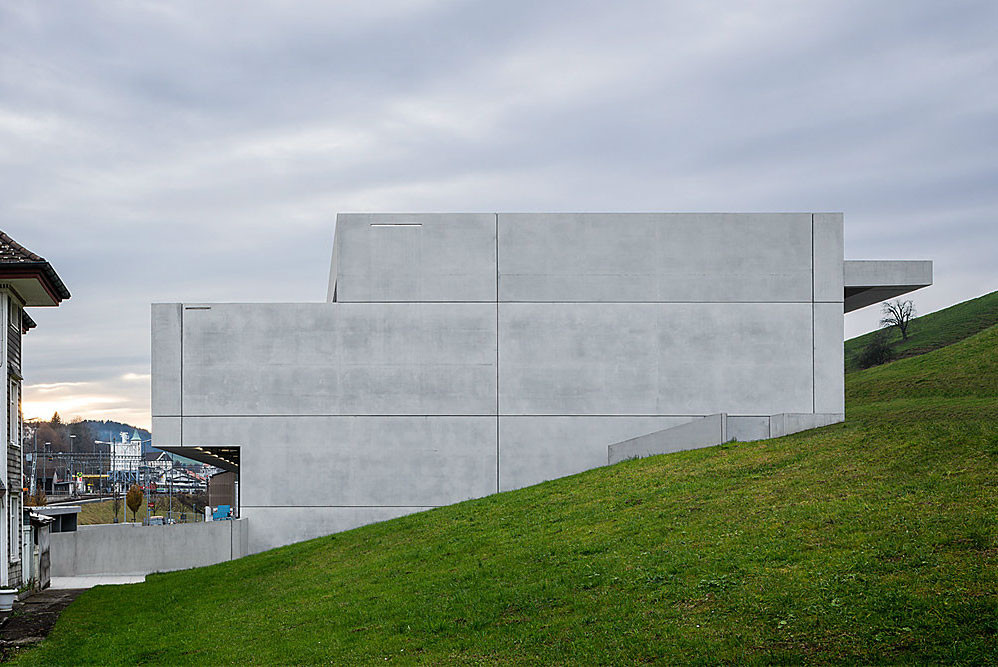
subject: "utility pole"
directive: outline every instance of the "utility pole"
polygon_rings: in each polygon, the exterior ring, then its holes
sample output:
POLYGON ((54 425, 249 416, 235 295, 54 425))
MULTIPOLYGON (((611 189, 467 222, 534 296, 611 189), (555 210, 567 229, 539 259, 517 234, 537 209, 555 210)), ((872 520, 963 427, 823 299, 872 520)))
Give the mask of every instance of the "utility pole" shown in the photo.
MULTIPOLYGON (((47 460, 43 460, 43 468, 42 487, 43 493, 45 490, 45 481, 47 473, 47 460)), ((46 442, 45 445, 47 450, 51 451, 51 442, 46 442)))
POLYGON ((33 435, 34 437, 34 449, 32 459, 32 469, 31 490, 32 496, 35 496, 37 492, 37 480, 36 476, 37 470, 37 458, 38 454, 37 441, 37 433, 38 427, 35 426, 33 435))
POLYGON ((103 499, 104 482, 103 461, 103 450, 100 445, 109 445, 109 450, 113 443, 106 441, 94 440, 95 444, 98 448, 98 494, 100 499, 103 499))
POLYGON ((74 445, 76 436, 75 434, 70 434, 69 476, 71 480, 70 493, 71 497, 76 495, 75 482, 75 474, 74 455, 75 449, 74 445))

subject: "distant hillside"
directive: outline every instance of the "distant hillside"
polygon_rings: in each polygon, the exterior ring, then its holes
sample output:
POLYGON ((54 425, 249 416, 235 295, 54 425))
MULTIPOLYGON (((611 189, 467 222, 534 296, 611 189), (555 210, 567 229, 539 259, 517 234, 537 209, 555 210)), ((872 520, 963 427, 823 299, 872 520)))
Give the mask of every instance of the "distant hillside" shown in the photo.
MULTIPOLYGON (((974 335, 998 323, 998 290, 980 297, 914 319, 911 323, 908 340, 902 341, 899 333, 893 330, 888 335, 888 340, 892 345, 896 359, 919 355, 954 343, 974 335)), ((857 360, 860 353, 877 332, 871 332, 845 342, 845 365, 847 373, 860 369, 857 360)))

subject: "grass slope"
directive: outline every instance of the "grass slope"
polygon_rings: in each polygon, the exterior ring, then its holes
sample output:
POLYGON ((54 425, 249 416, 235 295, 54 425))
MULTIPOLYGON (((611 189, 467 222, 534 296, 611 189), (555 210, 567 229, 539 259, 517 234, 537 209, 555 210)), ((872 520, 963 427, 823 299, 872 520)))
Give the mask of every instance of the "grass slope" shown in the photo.
POLYGON ((23 664, 414 662, 576 663, 854 661, 891 662, 993 662, 998 658, 998 530, 994 501, 998 485, 998 327, 944 349, 848 376, 848 422, 775 440, 743 443, 632 461, 523 489, 389 521, 206 568, 151 576, 145 584, 96 588, 79 596, 42 645, 19 656, 23 664))
MULTIPOLYGON (((892 344, 897 358, 904 358, 921 354, 958 342, 998 323, 998 290, 980 297, 914 319, 911 324, 908 339, 902 341, 899 331, 891 330, 888 335, 888 339, 892 344)), ((845 341, 845 363, 847 372, 859 370, 857 359, 861 351, 870 341, 877 332, 872 332, 845 341)))

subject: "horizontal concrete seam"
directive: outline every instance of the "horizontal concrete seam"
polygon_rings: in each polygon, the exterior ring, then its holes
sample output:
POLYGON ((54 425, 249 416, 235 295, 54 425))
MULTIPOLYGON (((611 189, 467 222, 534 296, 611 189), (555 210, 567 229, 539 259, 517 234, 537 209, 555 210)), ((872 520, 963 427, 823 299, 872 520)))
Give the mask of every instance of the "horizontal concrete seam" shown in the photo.
MULTIPOLYGON (((279 303, 274 305, 301 305, 305 306, 316 305, 322 306, 331 305, 421 304, 548 304, 791 304, 798 303, 803 304, 812 303, 811 298, 788 300, 619 300, 508 300, 502 299, 498 301, 490 300, 469 301, 465 300, 389 301, 340 301, 328 303, 324 302, 308 302, 287 304, 279 303)), ((264 306, 272 304, 218 304, 229 306, 264 306)))
MULTIPOLYGON (((695 418, 709 416, 713 413, 667 414, 594 413, 510 413, 497 415, 493 413, 477 414, 407 414, 403 413, 383 414, 227 414, 221 415, 215 414, 183 415, 183 419, 234 418, 329 418, 340 417, 363 418, 400 418, 413 419, 436 418, 486 418, 505 417, 528 418, 536 417, 541 418, 684 418, 695 418)), ((728 414, 728 417, 769 417, 769 414, 728 414)), ((169 417, 169 415, 154 415, 154 417, 169 417)), ((796 414, 815 414, 809 412, 793 413, 796 414)))

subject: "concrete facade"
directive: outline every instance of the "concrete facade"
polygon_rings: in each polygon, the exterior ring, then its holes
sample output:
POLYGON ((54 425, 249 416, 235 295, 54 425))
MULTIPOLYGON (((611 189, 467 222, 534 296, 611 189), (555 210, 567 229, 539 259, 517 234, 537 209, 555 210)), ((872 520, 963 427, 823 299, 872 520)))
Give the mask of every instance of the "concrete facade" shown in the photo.
MULTIPOLYGON (((774 415, 843 415, 843 313, 847 296, 841 214, 348 214, 338 216, 326 303, 153 305, 153 445, 206 461, 222 448, 239 448, 240 516, 248 519, 248 545, 251 552, 415 511, 516 488, 607 464, 608 445, 724 413, 727 436, 745 440, 771 436, 774 415)), ((883 262, 857 277, 852 298, 869 297, 869 290, 909 289, 931 283, 931 263, 921 263, 892 284, 893 262, 883 262)))

